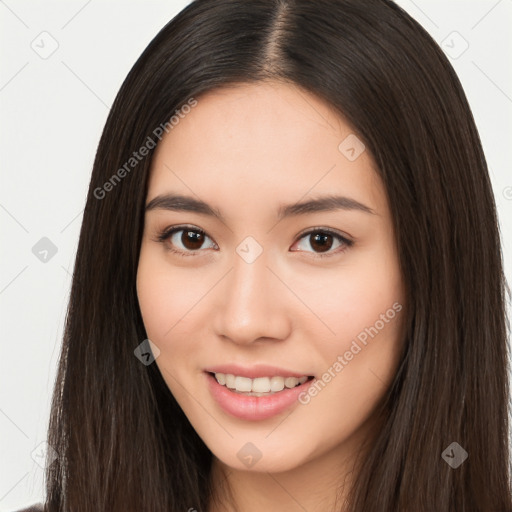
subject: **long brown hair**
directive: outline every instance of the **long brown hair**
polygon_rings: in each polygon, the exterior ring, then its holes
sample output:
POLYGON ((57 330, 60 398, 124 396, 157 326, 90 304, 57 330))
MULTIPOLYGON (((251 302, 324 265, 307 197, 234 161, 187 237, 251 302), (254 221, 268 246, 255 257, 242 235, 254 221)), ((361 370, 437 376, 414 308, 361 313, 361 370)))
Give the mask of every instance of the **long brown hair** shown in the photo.
POLYGON ((350 497, 350 512, 512 512, 507 334, 504 279, 497 215, 486 163, 471 111, 457 76, 440 48, 421 26, 391 0, 194 0, 158 33, 129 72, 113 104, 97 150, 79 240, 62 350, 52 403, 48 440, 59 456, 46 470, 47 492, 46 511, 208 511, 212 491, 209 479, 212 456, 171 394, 155 364, 144 366, 133 353, 146 336, 138 305, 135 282, 144 220, 144 206, 152 151, 133 162, 133 152, 157 139, 158 131, 181 106, 204 92, 231 84, 276 80, 295 84, 325 101, 351 124, 374 159, 388 195, 399 251, 400 266, 406 291, 405 346, 398 371, 382 407, 384 421, 355 480, 350 497), (455 469, 441 455, 455 441, 468 453, 468 459, 455 469))

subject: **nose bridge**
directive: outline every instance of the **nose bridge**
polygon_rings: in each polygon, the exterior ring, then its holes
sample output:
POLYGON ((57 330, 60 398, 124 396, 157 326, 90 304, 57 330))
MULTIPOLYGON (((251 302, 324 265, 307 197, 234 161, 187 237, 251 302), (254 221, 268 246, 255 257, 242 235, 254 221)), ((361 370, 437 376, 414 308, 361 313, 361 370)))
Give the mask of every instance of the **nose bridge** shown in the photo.
POLYGON ((247 343, 262 337, 271 338, 285 337, 288 324, 285 312, 285 304, 281 303, 282 293, 278 289, 279 281, 267 267, 272 265, 269 259, 269 253, 260 246, 255 244, 253 239, 242 242, 236 249, 237 254, 233 256, 233 267, 227 278, 222 291, 222 299, 218 310, 217 333, 239 343, 247 343))

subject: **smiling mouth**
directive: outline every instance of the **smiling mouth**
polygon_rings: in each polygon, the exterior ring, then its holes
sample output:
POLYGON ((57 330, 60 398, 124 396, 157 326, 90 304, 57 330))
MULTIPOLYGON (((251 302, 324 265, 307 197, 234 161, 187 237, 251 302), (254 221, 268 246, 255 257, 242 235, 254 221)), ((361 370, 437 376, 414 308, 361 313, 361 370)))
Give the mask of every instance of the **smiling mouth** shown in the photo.
POLYGON ((230 374, 207 372, 216 379, 217 383, 228 388, 231 392, 247 396, 267 396, 275 394, 287 389, 292 389, 305 383, 313 379, 313 376, 291 377, 284 377, 280 376, 251 378, 230 374))

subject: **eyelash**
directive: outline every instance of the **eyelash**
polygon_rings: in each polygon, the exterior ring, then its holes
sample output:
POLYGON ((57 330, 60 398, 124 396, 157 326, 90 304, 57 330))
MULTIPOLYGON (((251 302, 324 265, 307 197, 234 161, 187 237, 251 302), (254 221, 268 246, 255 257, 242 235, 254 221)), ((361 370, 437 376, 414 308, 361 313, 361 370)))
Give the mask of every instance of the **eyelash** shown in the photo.
MULTIPOLYGON (((340 241, 346 247, 344 247, 333 252, 321 253, 313 253, 315 259, 330 257, 344 252, 354 244, 353 241, 328 228, 315 227, 303 232, 298 235, 298 240, 315 233, 318 233, 331 235, 340 241)), ((165 243, 171 236, 177 232, 186 230, 195 232, 204 235, 212 240, 204 231, 194 226, 188 225, 181 225, 164 229, 157 234, 155 241, 162 243, 165 243)), ((195 251, 182 251, 170 246, 166 248, 171 252, 172 252, 184 257, 193 256, 198 256, 201 251, 200 249, 195 251)), ((301 252, 299 251, 291 251, 294 252, 301 252)))

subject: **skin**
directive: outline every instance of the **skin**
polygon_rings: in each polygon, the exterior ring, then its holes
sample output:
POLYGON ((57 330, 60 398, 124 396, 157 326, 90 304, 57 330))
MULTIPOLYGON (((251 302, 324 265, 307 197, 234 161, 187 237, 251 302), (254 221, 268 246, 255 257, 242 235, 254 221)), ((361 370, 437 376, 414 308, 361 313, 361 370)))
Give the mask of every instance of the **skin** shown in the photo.
MULTIPOLYGON (((403 310, 385 324, 308 404, 295 404, 292 409, 262 421, 241 420, 225 413, 210 395, 203 372, 206 367, 222 363, 271 364, 320 378, 363 330, 373 325, 396 303, 403 305, 404 294, 387 195, 368 150, 351 162, 337 147, 354 130, 322 100, 290 84, 268 82, 214 90, 198 98, 198 103, 158 144, 152 163, 146 204, 159 194, 174 192, 199 198, 221 211, 226 223, 204 214, 157 209, 147 210, 137 278, 137 294, 148 338, 161 350, 156 362, 169 388, 201 438, 214 454, 212 478, 220 500, 223 496, 219 484, 227 477, 240 511, 323 511, 333 504, 337 483, 349 483, 356 453, 371 433, 374 410, 394 378, 400 353, 403 310), (294 216, 277 221, 277 207, 329 194, 344 195, 371 207, 374 213, 343 209, 294 216), (311 235, 301 236, 302 231, 317 227, 332 229, 354 242, 350 247, 331 237, 330 257, 318 258, 323 252, 311 235), (189 244, 181 231, 163 243, 156 236, 168 227, 187 223, 206 233, 203 244, 189 244), (250 265, 235 250, 248 235, 255 239, 264 252, 250 265), (236 455, 248 441, 261 451, 261 459, 249 469, 236 455), (168 250, 172 246, 181 251, 195 252, 196 256, 180 256, 168 250)), ((232 509, 214 502, 209 512, 218 512, 232 509)))

